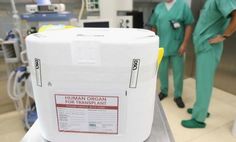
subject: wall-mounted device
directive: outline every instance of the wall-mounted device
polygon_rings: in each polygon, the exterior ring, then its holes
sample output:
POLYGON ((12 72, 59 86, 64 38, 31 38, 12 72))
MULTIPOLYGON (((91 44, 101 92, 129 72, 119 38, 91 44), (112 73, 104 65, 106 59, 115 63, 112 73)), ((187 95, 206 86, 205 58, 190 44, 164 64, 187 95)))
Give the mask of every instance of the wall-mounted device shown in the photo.
POLYGON ((128 16, 132 16, 133 18, 132 17, 133 24, 133 28, 144 28, 144 27, 143 12, 135 11, 131 11, 133 12, 127 12, 126 15, 128 16))
POLYGON ((30 13, 35 13, 39 12, 37 13, 43 12, 41 13, 48 12, 64 12, 66 8, 65 5, 66 4, 59 4, 43 5, 38 5, 32 4, 30 5, 26 5, 26 11, 30 13))
POLYGON ((110 26, 110 20, 104 19, 89 19, 87 20, 81 20, 80 23, 80 27, 95 28, 109 28, 110 26))
POLYGON ((120 28, 143 28, 144 26, 143 17, 143 13, 138 11, 130 11, 132 12, 127 12, 123 15, 122 16, 118 16, 118 21, 116 22, 118 22, 117 26, 120 28))
POLYGON ((131 16, 118 16, 118 25, 119 23, 118 27, 121 28, 133 28, 133 17, 131 16))
POLYGON ((100 10, 100 7, 99 0, 86 0, 86 7, 88 12, 96 12, 100 10))

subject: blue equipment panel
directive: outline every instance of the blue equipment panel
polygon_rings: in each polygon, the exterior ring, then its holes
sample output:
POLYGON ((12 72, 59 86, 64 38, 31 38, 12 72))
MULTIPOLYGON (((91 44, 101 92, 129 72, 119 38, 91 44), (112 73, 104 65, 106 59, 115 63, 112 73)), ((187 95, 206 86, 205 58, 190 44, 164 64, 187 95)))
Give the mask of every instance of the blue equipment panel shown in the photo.
POLYGON ((61 13, 53 12, 49 12, 47 13, 26 13, 21 15, 21 19, 24 20, 28 21, 29 22, 39 22, 54 21, 68 21, 73 18, 74 18, 73 14, 69 12, 59 12, 61 13))

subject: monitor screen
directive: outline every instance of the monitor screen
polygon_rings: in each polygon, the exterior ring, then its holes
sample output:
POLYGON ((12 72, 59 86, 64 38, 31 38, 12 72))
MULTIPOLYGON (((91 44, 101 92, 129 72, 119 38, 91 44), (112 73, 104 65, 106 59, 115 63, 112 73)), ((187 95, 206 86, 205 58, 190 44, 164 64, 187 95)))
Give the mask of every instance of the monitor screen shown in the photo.
POLYGON ((46 6, 38 6, 38 10, 41 11, 50 11, 49 6, 45 5, 46 6))
POLYGON ((107 21, 104 21, 100 22, 84 22, 83 26, 86 27, 100 28, 109 28, 109 22, 107 21))

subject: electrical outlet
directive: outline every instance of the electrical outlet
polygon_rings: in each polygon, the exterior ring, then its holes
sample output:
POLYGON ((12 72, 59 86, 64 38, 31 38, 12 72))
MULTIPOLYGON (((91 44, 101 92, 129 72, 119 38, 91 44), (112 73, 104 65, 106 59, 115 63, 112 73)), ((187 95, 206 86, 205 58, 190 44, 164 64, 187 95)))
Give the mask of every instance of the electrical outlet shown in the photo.
POLYGON ((121 28, 133 28, 133 17, 131 16, 119 16, 118 19, 119 22, 117 23, 119 24, 118 27, 121 28))

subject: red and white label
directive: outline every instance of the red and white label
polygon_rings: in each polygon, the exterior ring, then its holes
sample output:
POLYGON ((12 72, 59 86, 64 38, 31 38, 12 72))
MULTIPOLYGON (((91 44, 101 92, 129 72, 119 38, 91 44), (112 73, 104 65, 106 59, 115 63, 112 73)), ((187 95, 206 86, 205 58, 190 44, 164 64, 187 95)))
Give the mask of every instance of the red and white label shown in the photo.
POLYGON ((57 113, 58 129, 61 132, 66 132, 85 133, 108 134, 118 134, 119 108, 119 97, 99 96, 76 95, 68 95, 56 94, 55 97, 56 109, 57 113))

